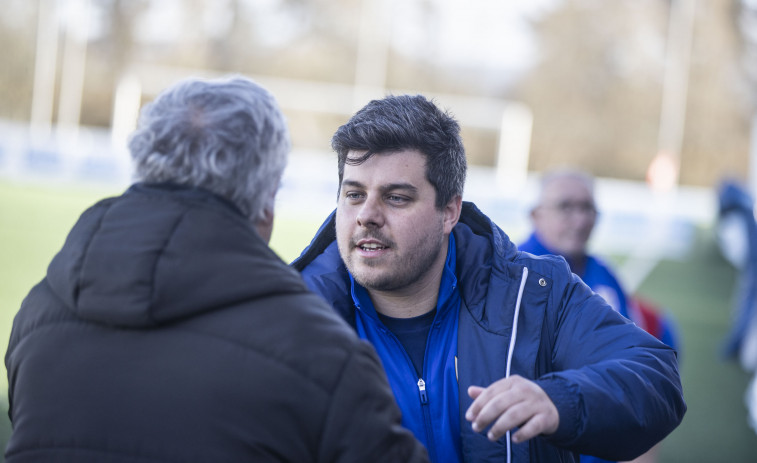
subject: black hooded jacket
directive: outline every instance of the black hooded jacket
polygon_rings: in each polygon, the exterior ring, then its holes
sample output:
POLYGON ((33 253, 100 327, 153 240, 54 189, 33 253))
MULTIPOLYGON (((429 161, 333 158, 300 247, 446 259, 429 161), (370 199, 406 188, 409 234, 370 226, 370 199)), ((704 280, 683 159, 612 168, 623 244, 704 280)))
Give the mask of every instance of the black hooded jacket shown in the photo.
POLYGON ((6 361, 13 432, 5 453, 8 463, 39 461, 114 462, 303 462, 426 461, 425 450, 399 424, 401 417, 374 349, 356 337, 351 329, 318 297, 308 292, 300 277, 273 253, 233 205, 201 189, 137 184, 120 197, 103 200, 84 213, 49 266, 46 277, 30 291, 14 321, 6 361))

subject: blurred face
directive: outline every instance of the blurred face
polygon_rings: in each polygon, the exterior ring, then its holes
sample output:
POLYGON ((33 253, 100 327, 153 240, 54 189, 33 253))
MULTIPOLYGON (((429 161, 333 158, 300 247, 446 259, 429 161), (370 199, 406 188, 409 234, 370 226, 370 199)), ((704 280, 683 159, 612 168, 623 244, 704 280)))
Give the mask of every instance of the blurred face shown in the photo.
POLYGON ((595 224, 596 216, 596 209, 592 192, 587 184, 577 178, 567 176, 556 178, 544 187, 540 204, 533 210, 531 216, 535 231, 538 236, 547 247, 556 252, 571 258, 580 258, 586 254, 587 243, 595 224))
MULTIPOLYGON (((425 156, 416 150, 403 150, 398 152, 376 154, 360 165, 345 165, 336 214, 336 232, 340 255, 356 281, 369 290, 410 294, 424 285, 438 284, 445 263, 449 234, 459 218, 461 198, 457 198, 440 211, 435 206, 436 191, 425 176, 425 156)), ((362 153, 349 152, 348 159, 362 153)))

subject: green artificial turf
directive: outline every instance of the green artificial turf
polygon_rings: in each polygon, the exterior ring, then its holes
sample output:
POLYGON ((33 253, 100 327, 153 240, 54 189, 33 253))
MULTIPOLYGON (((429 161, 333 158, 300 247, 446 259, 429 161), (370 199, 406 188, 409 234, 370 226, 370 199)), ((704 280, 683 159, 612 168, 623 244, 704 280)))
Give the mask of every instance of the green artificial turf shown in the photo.
POLYGON ((748 426, 744 395, 751 375, 741 369, 737 361, 724 358, 722 347, 732 321, 732 305, 738 274, 734 268, 720 256, 710 229, 699 231, 695 245, 685 261, 662 261, 640 287, 639 292, 666 307, 675 317, 678 323, 682 340, 680 368, 688 410, 681 425, 664 441, 660 451, 660 462, 757 462, 757 432, 748 426))

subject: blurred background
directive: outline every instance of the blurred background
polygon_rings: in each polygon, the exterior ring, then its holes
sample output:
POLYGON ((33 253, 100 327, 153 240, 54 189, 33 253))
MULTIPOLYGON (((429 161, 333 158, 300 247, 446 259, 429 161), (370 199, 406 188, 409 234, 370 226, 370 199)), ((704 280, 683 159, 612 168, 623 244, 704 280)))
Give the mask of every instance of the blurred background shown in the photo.
POLYGON ((471 168, 464 198, 475 202, 517 242, 529 231, 527 212, 535 196, 540 172, 569 164, 596 174, 600 219, 592 243, 594 251, 615 263, 627 291, 651 298, 674 313, 681 326, 684 347, 682 372, 689 411, 681 427, 664 442, 660 461, 757 461, 757 440, 744 399, 751 372, 722 357, 720 343, 731 325, 733 296, 740 274, 717 250, 713 231, 718 215, 717 185, 729 178, 753 193, 757 190, 757 0, 12 0, 1 0, 0 44, 0 341, 6 343, 13 316, 27 291, 39 279, 79 213, 98 198, 119 193, 130 184, 130 164, 125 145, 142 105, 178 79, 241 73, 258 81, 276 96, 289 121, 294 149, 278 200, 278 217, 272 245, 286 262, 297 256, 336 201, 336 164, 329 147, 330 135, 359 107, 388 93, 424 93, 459 118, 471 168))

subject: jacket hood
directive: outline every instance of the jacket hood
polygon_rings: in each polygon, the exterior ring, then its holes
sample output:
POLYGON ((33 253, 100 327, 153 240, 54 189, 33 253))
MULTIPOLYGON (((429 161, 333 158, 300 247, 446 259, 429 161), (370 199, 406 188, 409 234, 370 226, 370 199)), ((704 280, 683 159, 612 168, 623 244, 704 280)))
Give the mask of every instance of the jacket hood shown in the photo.
POLYGON ((298 275, 284 264, 259 236, 249 222, 229 202, 202 189, 162 185, 136 184, 120 197, 103 200, 84 212, 69 234, 63 247, 50 264, 47 274, 49 285, 66 306, 81 318, 114 326, 145 327, 157 325, 262 296, 305 289, 298 275))

